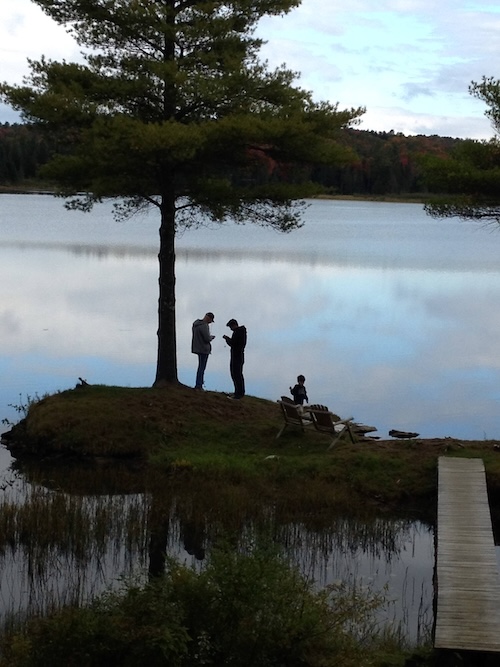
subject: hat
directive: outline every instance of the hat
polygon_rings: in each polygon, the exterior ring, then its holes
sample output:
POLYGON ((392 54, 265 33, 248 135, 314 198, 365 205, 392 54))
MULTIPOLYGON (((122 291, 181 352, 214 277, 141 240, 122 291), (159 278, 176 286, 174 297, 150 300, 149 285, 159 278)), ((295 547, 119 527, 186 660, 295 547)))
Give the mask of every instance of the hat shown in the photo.
POLYGON ((231 319, 227 322, 226 326, 230 327, 234 326, 238 326, 238 323, 236 319, 231 319))
POLYGON ((215 318, 214 319, 214 314, 211 312, 207 312, 205 316, 210 318, 213 322, 215 318))

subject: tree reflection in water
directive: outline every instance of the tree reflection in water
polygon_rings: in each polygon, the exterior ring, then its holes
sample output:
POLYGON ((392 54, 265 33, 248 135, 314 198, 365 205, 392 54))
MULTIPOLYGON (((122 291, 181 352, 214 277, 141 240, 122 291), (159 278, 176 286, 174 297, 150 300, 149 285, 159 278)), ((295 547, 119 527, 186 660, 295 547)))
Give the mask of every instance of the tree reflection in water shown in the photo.
POLYGON ((432 624, 433 530, 426 522, 401 517, 337 515, 334 510, 302 513, 287 503, 282 494, 274 504, 257 502, 251 488, 222 486, 213 482, 164 481, 159 485, 140 471, 135 472, 114 463, 91 468, 37 467, 17 465, 5 487, 0 509, 0 617, 5 623, 13 615, 37 614, 65 604, 82 604, 104 590, 130 578, 137 582, 162 574, 170 557, 200 569, 207 552, 220 540, 230 541, 235 548, 257 542, 263 535, 275 542, 306 577, 313 579, 319 588, 339 583, 351 590, 385 591, 387 604, 377 619, 415 644, 428 639, 432 624))

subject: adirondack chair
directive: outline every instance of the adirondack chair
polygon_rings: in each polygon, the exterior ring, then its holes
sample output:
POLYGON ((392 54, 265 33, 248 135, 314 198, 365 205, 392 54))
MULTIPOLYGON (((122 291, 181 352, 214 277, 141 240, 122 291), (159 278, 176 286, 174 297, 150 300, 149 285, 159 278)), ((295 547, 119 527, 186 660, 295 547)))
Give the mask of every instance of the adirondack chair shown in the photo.
POLYGON ((314 428, 311 420, 305 416, 299 407, 288 400, 279 400, 278 403, 280 406, 285 422, 275 438, 279 438, 288 426, 299 427, 304 433, 306 429, 314 428))
POLYGON ((312 405, 307 408, 314 427, 318 432, 330 434, 333 437, 327 449, 331 449, 337 441, 343 437, 348 435, 353 445, 356 441, 351 427, 352 417, 344 419, 342 419, 337 415, 329 411, 325 406, 312 405))

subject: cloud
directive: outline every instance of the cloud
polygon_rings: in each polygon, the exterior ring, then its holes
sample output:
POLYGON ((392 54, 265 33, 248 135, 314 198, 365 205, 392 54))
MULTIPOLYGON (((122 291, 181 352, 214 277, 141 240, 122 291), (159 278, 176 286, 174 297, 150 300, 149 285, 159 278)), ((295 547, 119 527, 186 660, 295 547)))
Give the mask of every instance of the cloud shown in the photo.
MULTIPOLYGON (((298 85, 312 92, 314 99, 340 103, 341 107, 367 106, 371 117, 381 114, 376 110, 393 108, 388 119, 399 124, 382 128, 405 132, 409 126, 449 133, 460 132, 457 136, 481 138, 492 134, 479 101, 469 99, 468 88, 471 80, 480 80, 483 75, 497 76, 496 65, 500 60, 500 13, 497 3, 490 0, 444 0, 438 4, 433 0, 383 0, 375 5, 371 0, 339 0, 325 9, 324 0, 303 0, 300 6, 282 17, 265 17, 259 25, 256 35, 268 41, 261 52, 272 68, 285 63, 289 69, 300 73, 298 85), (426 118, 425 122, 414 123, 416 118, 426 118)), ((2 61, 2 80, 18 84, 28 72, 27 58, 39 59, 42 54, 51 59, 81 60, 79 49, 67 32, 46 16, 37 5, 29 0, 2 0, 0 7, 0 57, 2 61)), ((0 122, 17 120, 17 115, 0 105, 0 122)))
POLYGON ((27 59, 39 59, 41 55, 45 55, 49 58, 59 60, 65 58, 69 60, 80 59, 79 48, 73 39, 64 28, 58 25, 46 15, 42 11, 39 7, 29 0, 3 0, 0 4, 0 55, 2 63, 2 79, 10 83, 20 83, 22 79, 29 71, 27 59))
POLYGON ((8 106, 0 103, 0 123, 16 123, 20 122, 20 114, 12 109, 8 106))
POLYGON ((427 112, 413 112, 405 108, 395 106, 393 107, 369 107, 361 120, 360 129, 372 130, 378 132, 393 130, 408 135, 434 135, 461 138, 474 137, 478 139, 490 139, 493 135, 493 131, 489 122, 482 116, 451 116, 427 112))
POLYGON ((409 101, 419 96, 434 97, 435 93, 427 87, 414 83, 406 83, 401 86, 404 92, 403 91, 402 100, 409 101))
MULTIPOLYGON (((317 54, 323 47, 326 59, 335 61, 336 79, 319 86, 318 70, 309 69, 307 51, 303 59, 301 84, 313 90, 316 98, 337 101, 346 106, 366 106, 368 110, 390 108, 393 99, 397 106, 390 115, 393 120, 403 121, 393 129, 404 132, 415 125, 415 117, 435 115, 435 120, 417 123, 419 130, 444 128, 447 134, 480 138, 491 135, 489 124, 483 117, 484 110, 474 101, 468 99, 468 84, 491 72, 491 62, 498 62, 500 47, 497 38, 500 17, 496 5, 491 3, 440 3, 412 0, 387 1, 378 3, 375 10, 372 2, 336 3, 325 19, 319 0, 304 0, 300 8, 281 21, 279 35, 288 35, 288 26, 303 26, 309 43, 313 34, 317 54), (427 104, 432 98, 432 110, 427 104)), ((300 53, 302 35, 297 31, 293 54, 300 53)), ((272 22, 265 27, 269 38, 273 42, 272 22)))

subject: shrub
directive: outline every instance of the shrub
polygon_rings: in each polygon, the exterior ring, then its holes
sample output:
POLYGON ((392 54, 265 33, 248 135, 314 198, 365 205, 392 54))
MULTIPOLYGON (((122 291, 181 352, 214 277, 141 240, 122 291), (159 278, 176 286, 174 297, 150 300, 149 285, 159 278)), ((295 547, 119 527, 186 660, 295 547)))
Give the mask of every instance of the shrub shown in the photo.
POLYGON ((334 588, 318 592, 269 545, 244 551, 228 546, 213 551, 205 568, 200 573, 171 561, 164 576, 144 586, 130 586, 121 591, 104 595, 87 608, 65 608, 49 617, 34 619, 4 636, 0 644, 1 654, 0 665, 12 667, 95 667, 117 665, 126 667, 141 664, 174 667, 193 667, 199 665, 250 667, 329 667, 353 667, 364 663, 360 628, 381 601, 344 593, 334 588))

